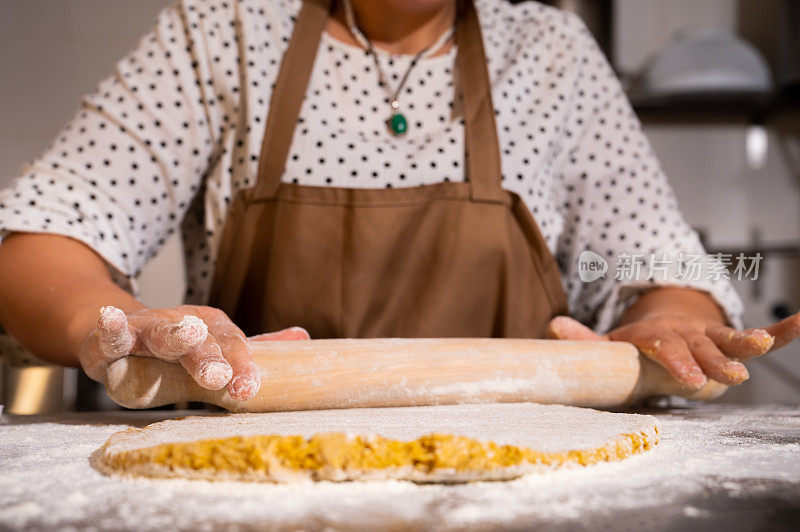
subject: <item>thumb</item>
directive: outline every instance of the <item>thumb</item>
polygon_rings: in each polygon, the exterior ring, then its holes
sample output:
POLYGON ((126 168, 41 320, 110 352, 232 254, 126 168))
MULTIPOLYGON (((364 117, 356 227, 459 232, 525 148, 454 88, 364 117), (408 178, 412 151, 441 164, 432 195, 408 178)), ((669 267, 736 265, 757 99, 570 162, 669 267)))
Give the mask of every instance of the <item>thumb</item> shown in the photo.
POLYGON ((100 314, 97 321, 96 330, 98 343, 101 351, 108 361, 112 361, 128 355, 132 350, 135 340, 134 336, 131 332, 129 326, 125 313, 120 309, 113 306, 105 306, 100 309, 100 314))
POLYGON ((94 331, 83 345, 80 355, 80 363, 85 372, 89 377, 98 382, 105 382, 107 366, 112 362, 130 354, 134 344, 135 338, 131 331, 125 314, 122 310, 112 306, 101 307, 94 331))
POLYGON ((567 316, 557 316, 550 321, 547 328, 547 336, 552 339, 573 340, 606 340, 607 338, 599 335, 589 328, 578 321, 567 316))

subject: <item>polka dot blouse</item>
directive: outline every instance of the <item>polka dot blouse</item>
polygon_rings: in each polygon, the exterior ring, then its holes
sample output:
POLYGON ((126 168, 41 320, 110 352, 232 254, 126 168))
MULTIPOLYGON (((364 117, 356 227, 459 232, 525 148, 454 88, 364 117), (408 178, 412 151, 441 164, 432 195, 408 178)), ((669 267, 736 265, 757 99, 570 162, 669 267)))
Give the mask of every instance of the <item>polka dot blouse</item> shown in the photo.
MULTIPOLYGON (((254 183, 271 90, 301 2, 297 0, 182 0, 161 13, 154 29, 117 65, 113 74, 83 100, 82 108, 45 153, 0 194, 0 230, 55 233, 81 240, 105 258, 117 282, 135 293, 135 277, 175 231, 182 233, 186 258, 187 302, 205 303, 231 195, 254 183)), ((673 193, 610 66, 581 22, 571 15, 532 2, 514 5, 498 0, 476 2, 484 36, 501 150, 504 188, 519 195, 532 212, 558 262, 573 315, 600 330, 607 330, 649 282, 621 282, 610 271, 604 278, 585 283, 578 278, 578 256, 587 248, 612 261, 622 253, 703 253, 698 238, 681 217, 673 193)), ((422 60, 411 73, 399 99, 410 124, 407 136, 395 138, 384 127, 390 105, 371 58, 363 50, 323 35, 282 180, 306 185, 362 188, 399 187, 463 180, 464 121, 453 113, 455 51, 422 60)), ((726 281, 702 281, 691 284, 712 294, 737 324, 742 303, 726 281)), ((378 51, 390 82, 398 83, 412 58, 378 51)))

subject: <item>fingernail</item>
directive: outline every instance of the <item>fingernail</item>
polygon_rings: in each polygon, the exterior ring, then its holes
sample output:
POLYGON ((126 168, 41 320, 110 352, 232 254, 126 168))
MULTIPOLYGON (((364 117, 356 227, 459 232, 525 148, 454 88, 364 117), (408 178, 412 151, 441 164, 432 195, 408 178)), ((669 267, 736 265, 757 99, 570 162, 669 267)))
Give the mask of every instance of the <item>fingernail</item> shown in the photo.
POLYGON ((228 387, 229 392, 234 399, 239 400, 243 400, 252 399, 258 391, 260 387, 260 382, 257 380, 251 377, 241 375, 236 377, 235 377, 229 382, 228 387))
POLYGON ((287 329, 296 335, 297 339, 310 339, 310 335, 307 330, 302 327, 296 326, 287 329))
POLYGON ((738 362, 732 361, 726 364, 723 369, 723 373, 728 379, 736 384, 740 384, 749 378, 749 373, 744 365, 738 362))
POLYGON ((229 364, 222 362, 210 362, 201 367, 199 373, 199 377, 211 390, 218 390, 225 386, 230 381, 233 372, 232 368, 229 364))
POLYGON ((690 389, 694 390, 698 390, 706 385, 708 381, 707 377, 705 375, 699 367, 693 367, 688 370, 685 374, 684 378, 685 382, 690 389))
POLYGON ((118 329, 126 320, 125 313, 119 308, 112 306, 105 306, 100 309, 100 315, 98 319, 98 325, 107 330, 118 329))
POLYGON ((185 346, 192 347, 199 345, 206 340, 208 333, 207 325, 198 317, 190 315, 185 315, 177 325, 173 335, 185 346))
POLYGON ((745 337, 750 344, 760 352, 765 353, 771 348, 774 343, 775 338, 765 330, 761 329, 755 329, 748 332, 745 337))

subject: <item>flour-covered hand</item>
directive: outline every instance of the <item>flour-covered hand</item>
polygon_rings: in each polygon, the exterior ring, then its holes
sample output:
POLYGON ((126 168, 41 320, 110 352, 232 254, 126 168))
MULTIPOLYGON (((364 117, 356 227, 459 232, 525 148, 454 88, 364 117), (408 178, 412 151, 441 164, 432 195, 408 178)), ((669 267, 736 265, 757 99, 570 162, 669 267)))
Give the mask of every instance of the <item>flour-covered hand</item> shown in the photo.
MULTIPOLYGON (((260 387, 260 376, 249 349, 245 335, 221 310, 206 306, 183 305, 169 308, 145 308, 127 313, 116 307, 108 306, 102 308, 94 331, 87 337, 79 356, 82 367, 91 378, 104 383, 107 366, 116 360, 129 355, 152 357, 181 364, 197 383, 207 389, 217 390, 227 386, 229 392, 236 400, 246 400, 254 397, 260 387)), ((308 339, 308 334, 299 327, 257 336, 255 340, 289 340, 308 339)))
POLYGON ((621 326, 601 336, 572 318, 561 316, 554 318, 547 327, 550 338, 576 340, 602 340, 625 341, 632 343, 647 357, 662 365, 672 376, 688 388, 696 390, 704 386, 709 378, 726 385, 739 385, 750 377, 742 362, 767 353, 790 342, 800 336, 800 312, 768 327, 742 330, 737 330, 712 320, 678 314, 664 314, 648 316, 621 326))

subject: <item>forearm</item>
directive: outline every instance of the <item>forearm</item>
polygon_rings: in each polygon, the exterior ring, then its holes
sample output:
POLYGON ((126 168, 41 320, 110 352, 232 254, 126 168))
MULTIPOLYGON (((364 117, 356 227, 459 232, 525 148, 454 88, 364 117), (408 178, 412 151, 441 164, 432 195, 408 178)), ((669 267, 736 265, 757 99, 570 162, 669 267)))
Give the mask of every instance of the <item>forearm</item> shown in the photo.
POLYGON ((666 287, 668 288, 655 288, 645 293, 624 313, 619 322, 619 326, 658 315, 683 316, 710 320, 725 324, 726 320, 722 310, 710 296, 704 292, 688 288, 666 287))
POLYGON ((112 305, 129 312, 145 307, 132 296, 114 284, 102 259, 89 248, 76 240, 54 235, 26 234, 10 235, 0 246, 0 322, 7 331, 38 357, 59 364, 77 366, 79 349, 86 337, 94 328, 101 306, 112 305))

